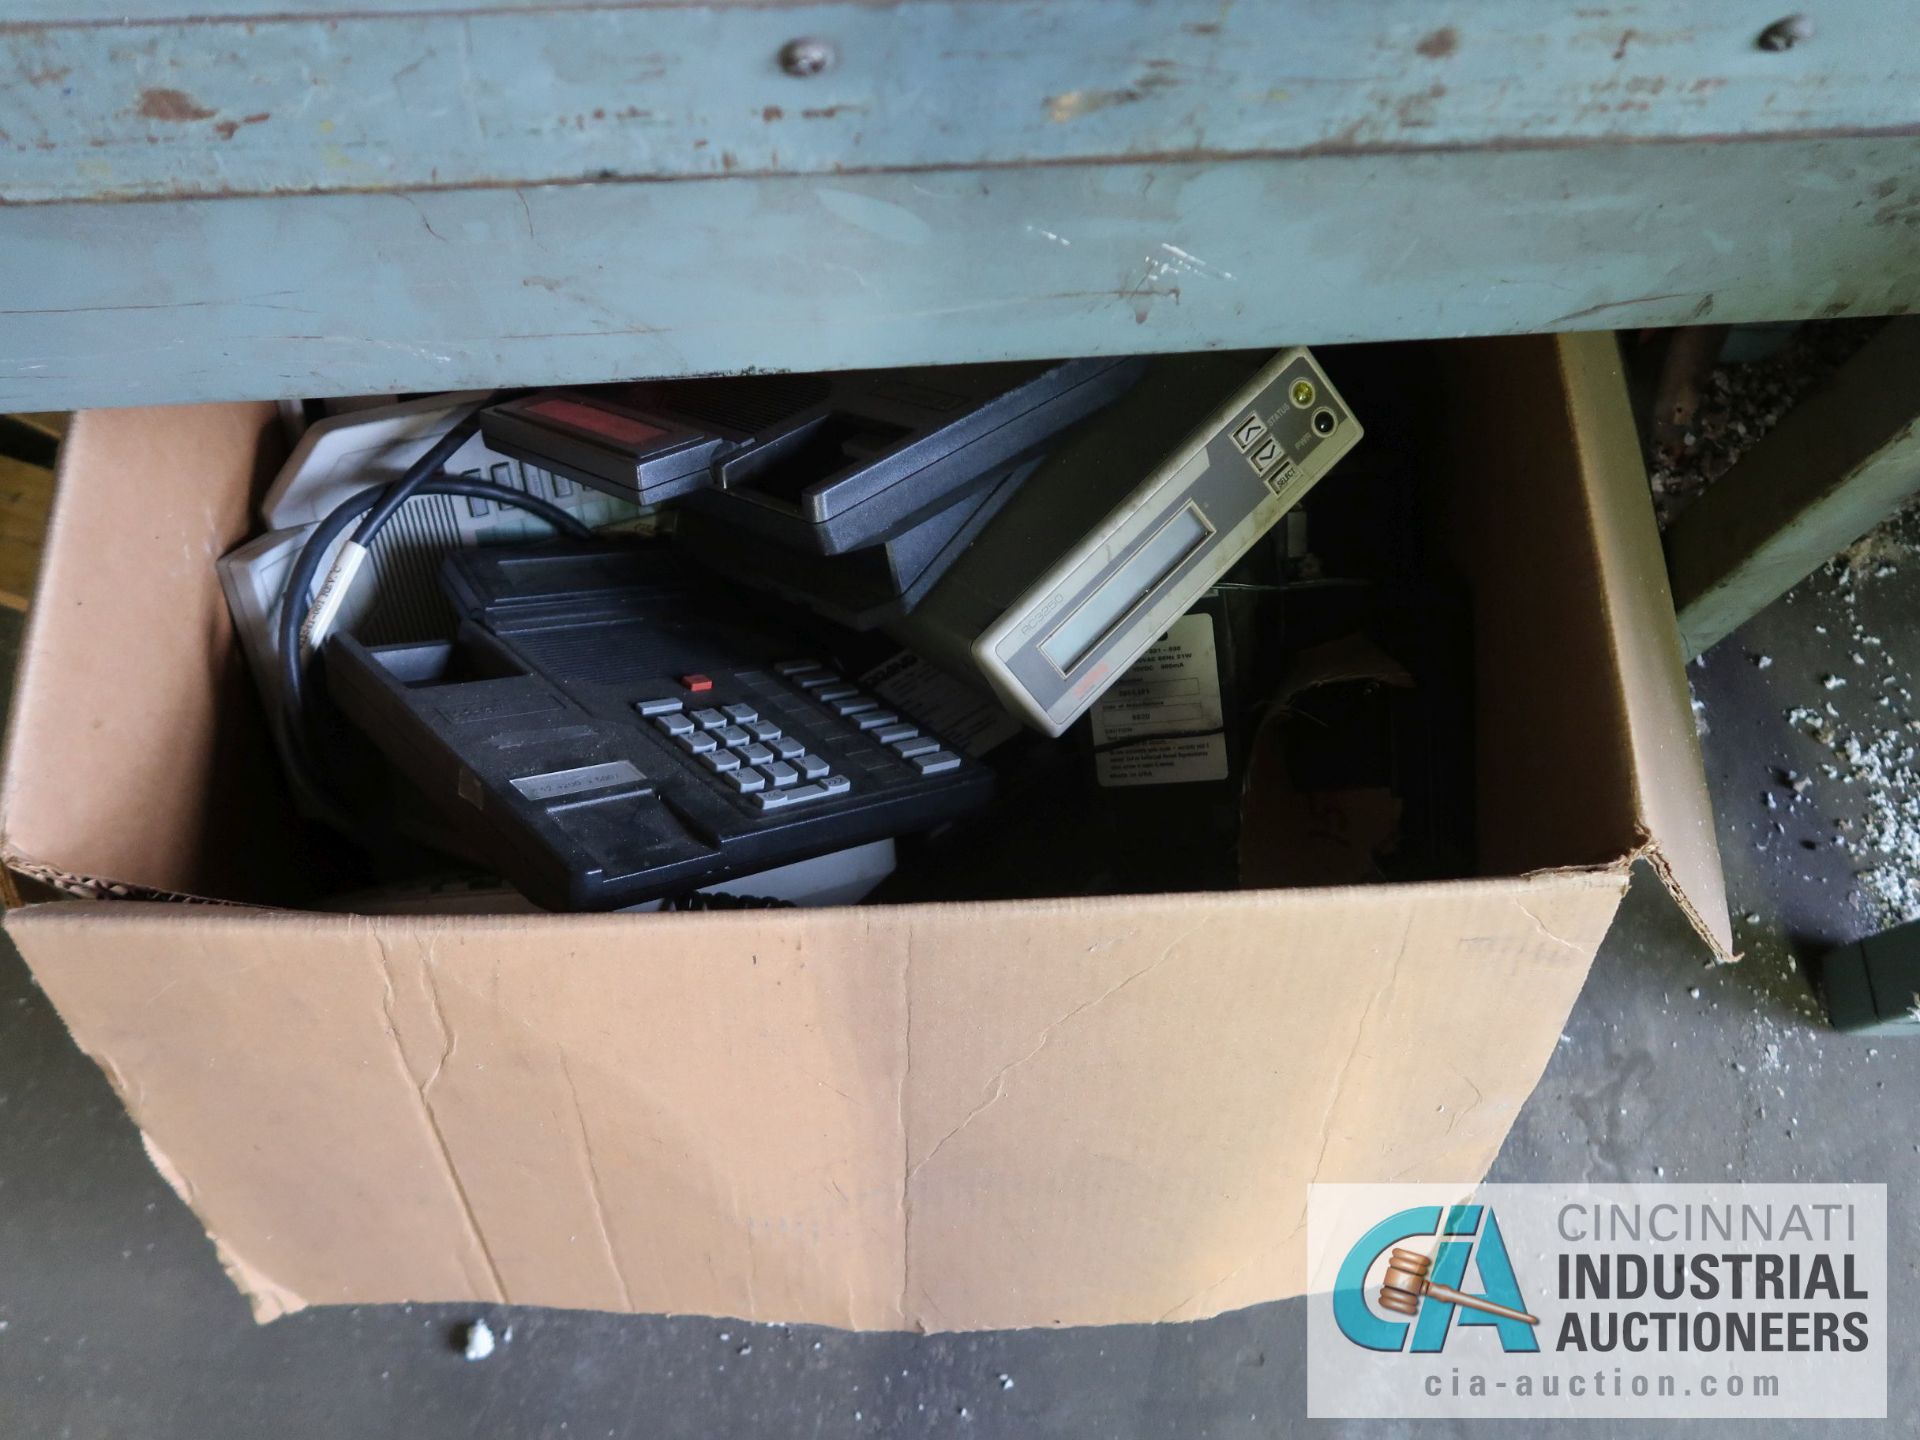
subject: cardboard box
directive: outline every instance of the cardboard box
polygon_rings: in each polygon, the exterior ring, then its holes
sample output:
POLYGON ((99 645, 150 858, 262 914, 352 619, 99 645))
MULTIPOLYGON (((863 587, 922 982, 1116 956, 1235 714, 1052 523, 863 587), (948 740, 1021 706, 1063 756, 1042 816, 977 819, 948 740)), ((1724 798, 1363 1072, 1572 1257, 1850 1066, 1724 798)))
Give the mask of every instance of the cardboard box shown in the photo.
MULTIPOLYGON (((262 1319, 317 1303, 486 1300, 879 1328, 956 1329, 1195 1319, 1301 1290, 1308 1181, 1478 1180, 1542 1070, 1638 858, 1650 860, 1714 946, 1729 944, 1722 884, 1661 553, 1610 337, 1453 344, 1435 367, 1456 423, 1429 456, 1459 558, 1475 582, 1482 858, 1491 879, 1431 885, 764 913, 371 919, 227 905, 64 899, 13 910, 7 927, 84 1050, 97 1060, 262 1319)), ((23 889, 273 903, 297 897, 320 850, 291 822, 211 563, 250 530, 249 503, 275 459, 268 406, 89 413, 70 439, 12 721, 4 794, 4 859, 23 889)))

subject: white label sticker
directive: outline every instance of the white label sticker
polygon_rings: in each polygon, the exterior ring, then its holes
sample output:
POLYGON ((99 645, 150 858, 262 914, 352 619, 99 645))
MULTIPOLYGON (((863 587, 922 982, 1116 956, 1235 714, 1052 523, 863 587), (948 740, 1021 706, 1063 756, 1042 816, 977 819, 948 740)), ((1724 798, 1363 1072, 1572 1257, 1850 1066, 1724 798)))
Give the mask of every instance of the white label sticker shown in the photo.
POLYGON ((925 660, 904 651, 861 675, 861 683, 949 745, 976 759, 1019 732, 1020 723, 1001 706, 925 660))
POLYGON ((1228 777, 1223 711, 1212 616, 1202 613, 1183 616, 1106 693, 1090 714, 1094 745, 1105 747, 1096 756, 1096 775, 1101 786, 1217 781, 1228 777))
POLYGON ((644 775, 628 760, 609 762, 514 778, 509 783, 529 800, 544 801, 619 786, 636 784, 644 780, 644 775))
POLYGON ((1096 774, 1099 785, 1110 787, 1225 780, 1229 772, 1225 735, 1217 733, 1198 737, 1146 739, 1096 754, 1096 774))

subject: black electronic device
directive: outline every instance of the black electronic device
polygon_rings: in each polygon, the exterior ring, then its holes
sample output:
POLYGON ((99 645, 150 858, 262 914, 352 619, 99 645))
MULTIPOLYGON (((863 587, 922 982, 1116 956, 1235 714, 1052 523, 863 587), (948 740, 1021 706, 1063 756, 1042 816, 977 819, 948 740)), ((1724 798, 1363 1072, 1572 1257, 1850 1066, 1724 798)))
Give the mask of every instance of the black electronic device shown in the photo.
POLYGON ((995 695, 1016 718, 1051 736, 1059 736, 1358 443, 1363 428, 1311 353, 1298 347, 1274 354, 1234 352, 1163 357, 1154 362, 1136 392, 1068 436, 912 611, 888 628, 906 647, 995 695))
POLYGON ((1868 1034, 1914 1034, 1920 1030, 1920 922, 1910 921, 1826 953, 1817 964, 1816 974, 1832 1026, 1837 1030, 1868 1034))
POLYGON ((1040 465, 1045 456, 1034 456, 1008 466, 984 485, 888 540, 839 555, 828 556, 794 550, 721 519, 693 510, 681 512, 675 530, 677 543, 709 569, 788 600, 853 630, 871 630, 909 614, 1040 465))
POLYGON ((1041 449, 1062 430, 1118 398, 1145 370, 1144 360, 1121 358, 645 382, 535 393, 483 410, 480 427, 490 445, 509 455, 641 504, 677 500, 797 551, 834 555, 884 542, 928 519, 963 494, 989 486, 1010 464, 1041 449))
POLYGON ((888 836, 926 829, 976 809, 989 799, 993 775, 815 659, 818 644, 740 607, 657 544, 572 544, 457 551, 445 560, 442 585, 462 621, 450 642, 369 648, 340 635, 325 650, 329 696, 404 784, 387 787, 400 807, 425 805, 411 829, 452 852, 487 865, 536 903, 555 910, 610 910, 888 836))

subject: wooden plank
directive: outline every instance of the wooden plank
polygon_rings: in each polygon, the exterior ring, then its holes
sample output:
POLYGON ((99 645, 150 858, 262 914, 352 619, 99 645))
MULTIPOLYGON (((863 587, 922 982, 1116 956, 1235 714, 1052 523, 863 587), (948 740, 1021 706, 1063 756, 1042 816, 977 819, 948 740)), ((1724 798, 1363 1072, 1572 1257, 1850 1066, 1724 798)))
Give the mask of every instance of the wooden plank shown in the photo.
POLYGON ((57 443, 64 438, 70 426, 71 416, 69 412, 28 412, 13 414, 6 417, 57 443))
POLYGON ((0 605, 24 611, 33 593, 54 484, 53 472, 0 456, 0 605))
POLYGON ((1920 317, 1890 322, 1819 391, 1796 406, 1678 519, 1667 537, 1669 563, 1683 641, 1689 656, 1704 652, 1885 518, 1920 489, 1920 317))
POLYGON ((1321 157, 1214 164, 1057 166, 1020 170, 562 186, 523 190, 0 208, 0 408, 26 409, 434 389, 664 375, 1113 353, 1877 313, 1920 305, 1920 141, 1884 139, 1321 157))
POLYGON ((917 0, 875 5, 833 0, 622 0, 537 5, 506 0, 197 1, 189 11, 173 0, 0 0, 0 198, 9 203, 535 185, 746 174, 759 176, 1314 155, 1920 131, 1920 6, 1873 0, 1822 0, 1811 40, 1777 53, 1756 43, 1780 12, 1774 0, 1673 0, 1654 8, 1605 0, 1578 6, 1523 0, 1380 0, 1348 5, 1177 0, 917 0), (829 43, 836 63, 804 79, 782 69, 783 47, 801 36, 829 43))
POLYGON ((60 434, 42 423, 43 417, 30 415, 11 415, 0 412, 0 457, 52 469, 57 457, 60 434))

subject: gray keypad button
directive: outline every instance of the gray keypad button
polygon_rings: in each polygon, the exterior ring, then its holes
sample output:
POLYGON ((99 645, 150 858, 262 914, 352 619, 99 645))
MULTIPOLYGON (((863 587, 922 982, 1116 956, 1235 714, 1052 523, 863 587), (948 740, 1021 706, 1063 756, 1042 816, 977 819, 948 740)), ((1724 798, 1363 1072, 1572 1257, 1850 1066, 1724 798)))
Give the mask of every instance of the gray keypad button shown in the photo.
POLYGON ((694 732, 676 736, 676 743, 690 753, 699 755, 713 752, 717 747, 717 741, 712 734, 704 732, 694 732))
POLYGON ((721 744, 737 749, 749 743, 751 738, 745 730, 735 726, 725 726, 715 732, 721 744))
POLYGON ((960 756, 944 750, 938 750, 932 753, 913 757, 910 761, 923 776, 938 774, 956 769, 961 765, 960 756))
POLYGON ((736 748, 743 760, 752 765, 763 765, 774 760, 773 752, 765 746, 755 743, 750 743, 736 748))
POLYGON ((749 723, 745 728, 758 740, 762 742, 771 742, 777 740, 782 734, 780 727, 769 722, 763 720, 749 723))
POLYGON ((890 748, 903 757, 910 758, 935 751, 940 748, 939 743, 931 737, 918 736, 892 743, 890 748))
POLYGON ((671 736, 684 736, 694 731, 695 727, 693 721, 684 714, 663 714, 654 718, 654 723, 658 729, 671 736))
POLYGON ((726 725, 726 718, 720 711, 710 708, 702 708, 691 711, 691 718, 703 729, 710 730, 719 729, 726 725))
POLYGON ((727 717, 736 724, 745 725, 757 719, 759 714, 753 707, 745 704, 730 704, 722 707, 727 717))
POLYGON ((854 723, 861 730, 872 730, 884 726, 893 724, 899 720, 899 716, 893 712, 877 710, 855 716, 854 723))
POLYGON ((774 786, 783 787, 795 784, 799 778, 799 772, 791 765, 782 760, 774 759, 759 767, 774 786))
POLYGON ((810 660, 796 660, 778 663, 773 667, 775 673, 789 678, 806 673, 824 670, 818 662, 810 660))
POLYGON ((824 671, 793 677, 792 682, 804 691, 816 691, 829 687, 840 679, 832 672, 824 671))
POLYGON ((877 702, 870 697, 851 698, 833 703, 831 707, 835 712, 844 717, 851 717, 877 708, 877 702))
POLYGON ((848 787, 844 777, 835 777, 830 780, 763 792, 765 797, 760 802, 763 809, 781 808, 791 805, 802 805, 831 798, 845 793, 848 787))
POLYGON ((805 748, 803 743, 793 736, 783 735, 773 742, 772 748, 784 759, 792 760, 804 753, 805 748))
POLYGON ((731 751, 717 749, 701 756, 702 761, 716 772, 723 773, 737 769, 741 763, 738 755, 731 751))
POLYGON ((891 723, 880 726, 872 732, 872 737, 882 743, 891 745, 899 741, 912 739, 918 736, 917 727, 904 723, 891 723))
POLYGON ((829 774, 831 768, 826 760, 816 755, 804 753, 794 759, 796 764, 809 781, 821 779, 829 774))
POLYGON ((640 715, 649 717, 680 712, 683 708, 682 699, 670 697, 644 699, 634 703, 640 715))
POLYGON ((860 692, 856 686, 841 684, 821 687, 815 694, 815 698, 825 703, 831 704, 858 696, 860 692))
POLYGON ((756 770, 745 765, 735 770, 726 772, 726 778, 740 793, 752 793, 763 789, 766 785, 765 777, 756 770))
POLYGON ((818 782, 828 795, 836 795, 845 793, 851 789, 851 781, 844 775, 830 774, 818 782))

